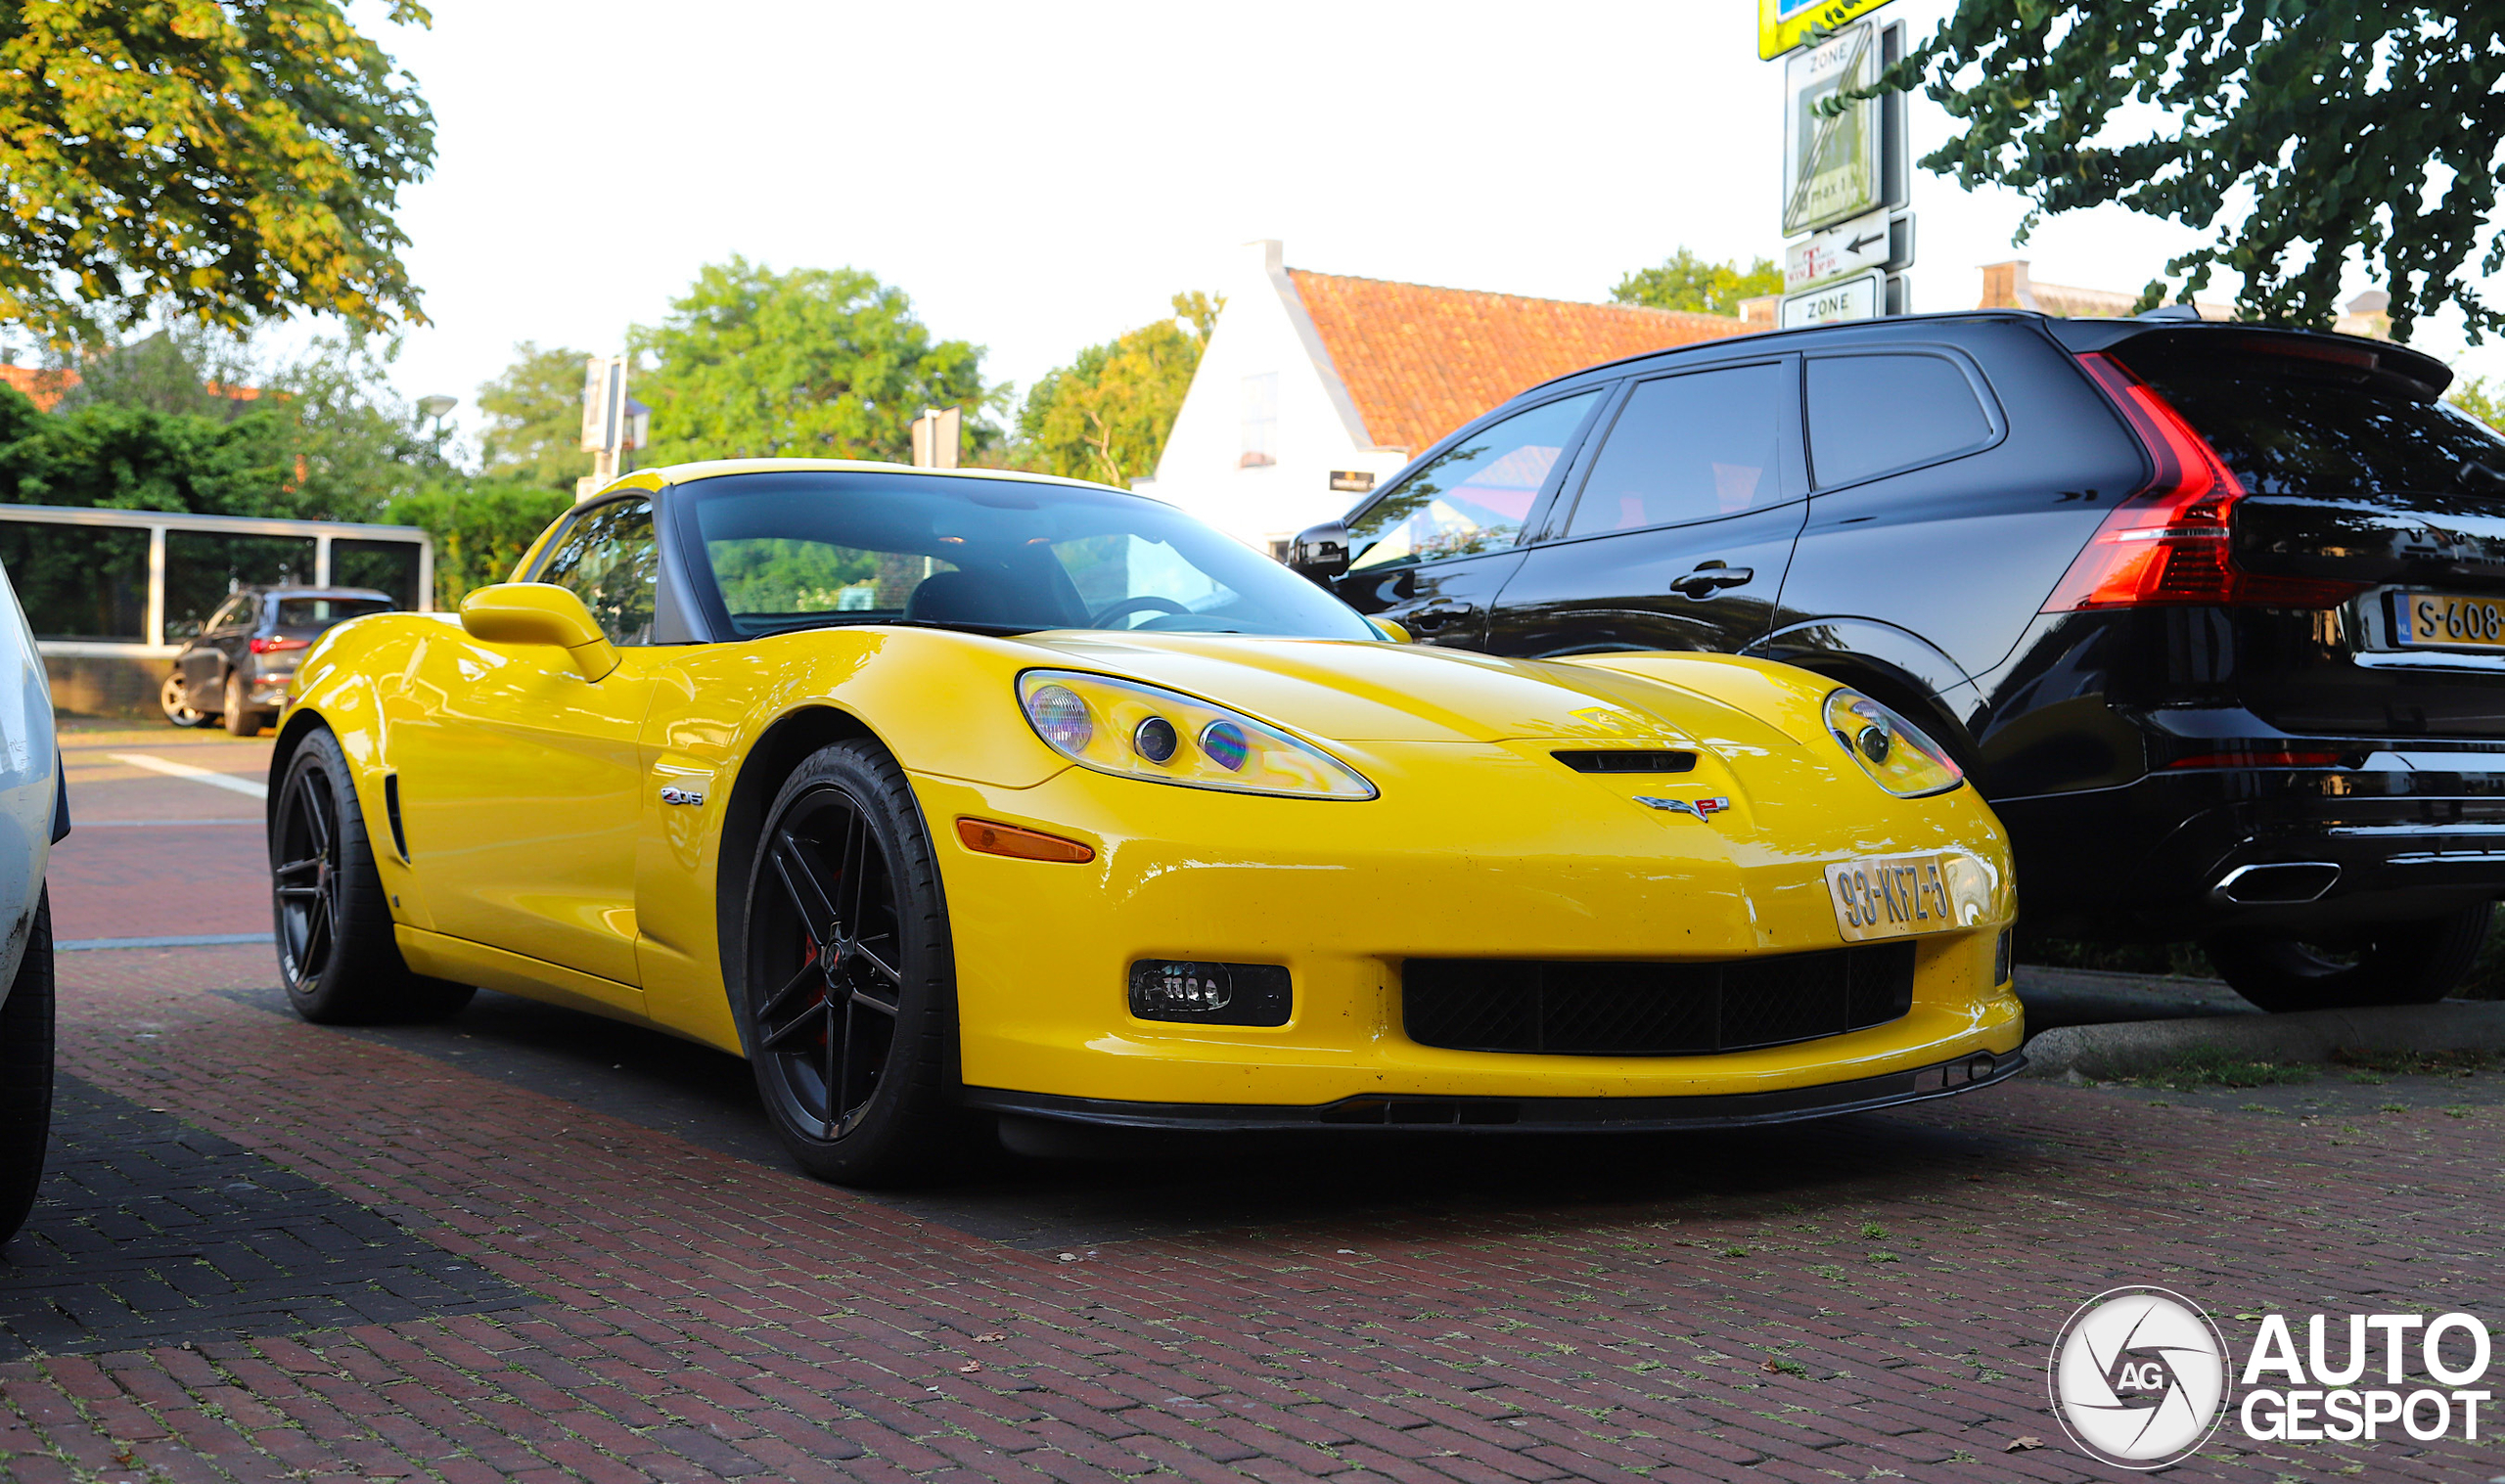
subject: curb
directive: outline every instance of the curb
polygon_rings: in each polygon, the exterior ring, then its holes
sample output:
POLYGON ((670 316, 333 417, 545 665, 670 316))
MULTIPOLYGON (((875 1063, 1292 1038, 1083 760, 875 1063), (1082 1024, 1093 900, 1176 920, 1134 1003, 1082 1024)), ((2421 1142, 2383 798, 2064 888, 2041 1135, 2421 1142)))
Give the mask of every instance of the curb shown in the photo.
POLYGON ((2505 1051, 2505 1002, 2447 1002, 2437 1005, 2332 1010, 2275 1014, 2208 1017, 2059 1027, 2027 1042, 2027 1077, 2063 1079, 2072 1075, 2101 1079, 2134 1075, 2172 1064, 2188 1052, 2209 1048, 2273 1063, 2327 1062, 2335 1050, 2400 1052, 2505 1051))

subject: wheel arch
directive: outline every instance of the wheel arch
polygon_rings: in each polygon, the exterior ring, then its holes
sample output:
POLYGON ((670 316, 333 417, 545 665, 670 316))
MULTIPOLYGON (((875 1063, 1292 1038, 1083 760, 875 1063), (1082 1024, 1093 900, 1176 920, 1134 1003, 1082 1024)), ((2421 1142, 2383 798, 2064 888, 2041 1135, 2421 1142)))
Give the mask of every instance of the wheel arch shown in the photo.
POLYGON ((893 755, 893 750, 867 722, 849 710, 822 703, 798 707, 771 723, 746 751, 722 807, 719 841, 716 853, 715 911, 719 966, 725 993, 732 999, 733 1021, 746 1049, 746 1018, 738 1011, 740 967, 745 962, 745 913, 748 876, 762 833, 765 813, 785 782, 803 760, 825 746, 849 740, 869 740, 893 755))

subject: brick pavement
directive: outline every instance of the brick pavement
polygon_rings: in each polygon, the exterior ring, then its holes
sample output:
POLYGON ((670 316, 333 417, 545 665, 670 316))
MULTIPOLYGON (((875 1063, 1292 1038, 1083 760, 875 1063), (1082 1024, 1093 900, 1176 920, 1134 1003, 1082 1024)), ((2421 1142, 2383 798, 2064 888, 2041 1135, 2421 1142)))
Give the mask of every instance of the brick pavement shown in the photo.
MULTIPOLYGON (((406 1049, 303 1025, 212 991, 266 982, 259 952, 77 954, 64 961, 66 1069, 276 1164, 541 1300, 524 1308, 0 1364, 0 1471, 13 1480, 231 1479, 1017 1479, 1537 1481, 1584 1478, 2060 1480, 2118 1477, 2071 1452, 2042 1401, 2045 1347, 2077 1302, 2117 1282, 2163 1282, 2205 1302, 2241 1354, 2260 1309, 2498 1308, 2496 1105, 2299 1119, 2026 1083, 1893 1115, 1741 1135, 1594 1144, 1345 1145, 1299 1152, 1318 1184, 1366 1197, 1300 1203, 1283 1183, 1275 1220, 1052 1252, 1002 1243, 406 1049)), ((2176 1477, 2475 1480, 2505 1471, 2489 1443, 2250 1445, 2227 1433, 2176 1477)))

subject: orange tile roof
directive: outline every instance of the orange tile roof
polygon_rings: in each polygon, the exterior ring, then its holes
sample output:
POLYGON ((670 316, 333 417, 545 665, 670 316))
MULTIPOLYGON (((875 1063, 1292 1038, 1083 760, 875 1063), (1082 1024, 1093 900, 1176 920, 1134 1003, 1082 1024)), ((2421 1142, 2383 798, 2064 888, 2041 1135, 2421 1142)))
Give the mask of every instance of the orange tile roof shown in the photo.
POLYGON ((1531 385, 1600 362, 1759 329, 1737 318, 1611 304, 1554 300, 1287 270, 1375 444, 1417 453, 1471 419, 1531 385))
POLYGON ((0 365, 0 382, 12 386, 32 401, 39 411, 49 411, 79 379, 74 372, 0 365))

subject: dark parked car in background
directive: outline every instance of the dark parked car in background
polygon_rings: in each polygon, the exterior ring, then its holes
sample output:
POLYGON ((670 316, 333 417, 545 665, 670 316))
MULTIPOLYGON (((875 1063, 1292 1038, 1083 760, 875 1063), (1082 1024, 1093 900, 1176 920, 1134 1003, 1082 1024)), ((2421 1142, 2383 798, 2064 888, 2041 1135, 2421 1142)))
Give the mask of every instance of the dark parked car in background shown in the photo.
POLYGON ((300 654, 326 629, 347 619, 398 607, 391 596, 369 588, 274 586, 238 588, 183 647, 161 688, 160 706, 175 726, 196 727, 221 717, 229 734, 250 737, 283 710, 300 654))
POLYGON ((1740 652, 1819 670, 1920 721, 1959 757, 2014 834, 2023 908, 2032 931, 2092 940, 2199 940, 2229 983, 2265 1010, 2434 1001, 2460 981, 2505 890, 2505 441, 2441 402, 2447 368, 2407 348, 2363 338, 2192 321, 2161 314, 2132 320, 2064 320, 2012 311, 1907 317, 1711 342, 1593 368, 1527 391, 1434 448, 1345 519, 1300 536, 1290 562, 1364 611, 1399 622, 1421 641, 1525 657, 1641 648, 1740 652))

